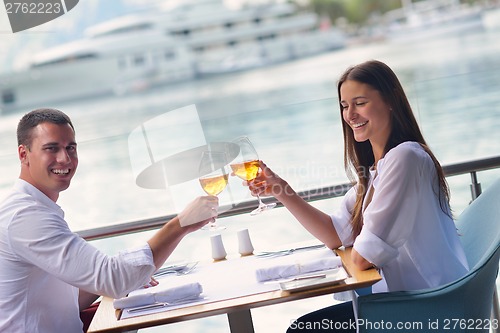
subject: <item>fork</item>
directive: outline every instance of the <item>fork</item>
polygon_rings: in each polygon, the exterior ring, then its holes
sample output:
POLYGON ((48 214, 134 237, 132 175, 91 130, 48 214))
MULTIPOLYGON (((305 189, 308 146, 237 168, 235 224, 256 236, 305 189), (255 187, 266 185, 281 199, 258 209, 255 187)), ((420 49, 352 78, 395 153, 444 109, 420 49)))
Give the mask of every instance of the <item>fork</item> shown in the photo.
POLYGON ((205 299, 205 297, 202 297, 198 295, 196 296, 190 296, 170 302, 159 302, 147 305, 140 306, 132 308, 125 310, 129 313, 133 313, 146 311, 161 308, 186 304, 197 301, 201 301, 205 299))
POLYGON ((267 251, 261 252, 255 255, 257 257, 261 258, 265 258, 289 255, 295 253, 293 252, 309 250, 318 249, 325 247, 325 245, 324 244, 320 244, 318 245, 314 245, 310 246, 300 247, 290 249, 275 251, 267 251))
POLYGON ((194 270, 198 264, 198 262, 193 262, 190 267, 186 267, 182 269, 178 270, 172 269, 159 269, 155 274, 154 272, 153 277, 157 277, 170 274, 180 275, 184 275, 188 274, 194 270))

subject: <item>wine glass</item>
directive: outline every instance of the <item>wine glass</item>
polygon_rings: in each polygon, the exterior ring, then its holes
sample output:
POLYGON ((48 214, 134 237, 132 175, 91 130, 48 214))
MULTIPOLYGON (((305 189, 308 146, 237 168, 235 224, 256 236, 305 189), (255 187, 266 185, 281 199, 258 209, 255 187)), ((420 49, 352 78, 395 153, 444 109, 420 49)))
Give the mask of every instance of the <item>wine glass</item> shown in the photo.
MULTIPOLYGON (((225 152, 217 151, 203 151, 202 154, 199 167, 199 181, 203 190, 209 195, 216 196, 223 191, 227 184, 229 175, 226 170, 226 166, 228 162, 227 156, 225 152)), ((204 230, 221 230, 226 227, 217 225, 215 222, 211 222, 203 227, 204 230)))
MULTIPOLYGON (((240 146, 240 152, 236 159, 232 161, 230 165, 235 175, 244 180, 250 181, 256 178, 259 171, 259 157, 253 145, 247 136, 242 136, 231 141, 240 146)), ((257 196, 259 203, 258 207, 249 214, 252 215, 256 215, 266 210, 273 209, 276 205, 276 203, 264 204, 258 194, 257 196)))

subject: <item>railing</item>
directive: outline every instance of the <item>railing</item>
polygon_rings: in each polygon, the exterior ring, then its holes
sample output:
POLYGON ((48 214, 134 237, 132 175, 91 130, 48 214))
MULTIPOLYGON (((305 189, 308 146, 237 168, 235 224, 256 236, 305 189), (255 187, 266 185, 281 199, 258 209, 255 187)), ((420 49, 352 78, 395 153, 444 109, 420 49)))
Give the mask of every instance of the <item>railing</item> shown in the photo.
MULTIPOLYGON (((117 236, 161 228, 160 227, 167 221, 173 218, 176 215, 169 215, 146 219, 97 228, 79 231, 78 234, 87 240, 93 240, 117 236)), ((471 195, 473 200, 479 196, 481 192, 481 186, 477 179, 477 172, 493 169, 500 168, 500 155, 495 157, 473 160, 466 162, 443 166, 444 172, 447 177, 469 173, 471 176, 471 195)), ((351 188, 352 184, 347 183, 336 185, 298 192, 306 201, 313 201, 338 197, 342 196, 351 188)), ((230 207, 218 216, 224 217, 248 213, 255 208, 255 200, 249 200, 230 207)), ((273 198, 265 198, 264 202, 275 202, 279 205, 282 205, 273 198)))

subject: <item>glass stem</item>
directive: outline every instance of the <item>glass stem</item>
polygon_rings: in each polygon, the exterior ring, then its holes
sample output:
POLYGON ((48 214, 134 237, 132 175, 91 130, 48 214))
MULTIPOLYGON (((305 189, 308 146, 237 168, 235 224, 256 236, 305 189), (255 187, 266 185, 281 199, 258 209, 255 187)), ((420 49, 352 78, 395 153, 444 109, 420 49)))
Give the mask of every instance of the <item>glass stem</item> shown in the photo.
POLYGON ((261 207, 265 206, 265 205, 261 199, 259 195, 257 195, 257 196, 259 203, 259 207, 261 207))

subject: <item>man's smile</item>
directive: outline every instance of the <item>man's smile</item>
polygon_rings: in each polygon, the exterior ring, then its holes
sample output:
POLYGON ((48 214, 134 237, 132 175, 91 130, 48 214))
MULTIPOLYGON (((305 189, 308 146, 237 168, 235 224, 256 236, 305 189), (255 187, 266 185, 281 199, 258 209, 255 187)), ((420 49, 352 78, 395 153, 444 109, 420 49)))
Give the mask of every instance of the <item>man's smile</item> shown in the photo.
POLYGON ((51 169, 52 173, 60 175, 66 175, 70 173, 70 169, 51 169))

